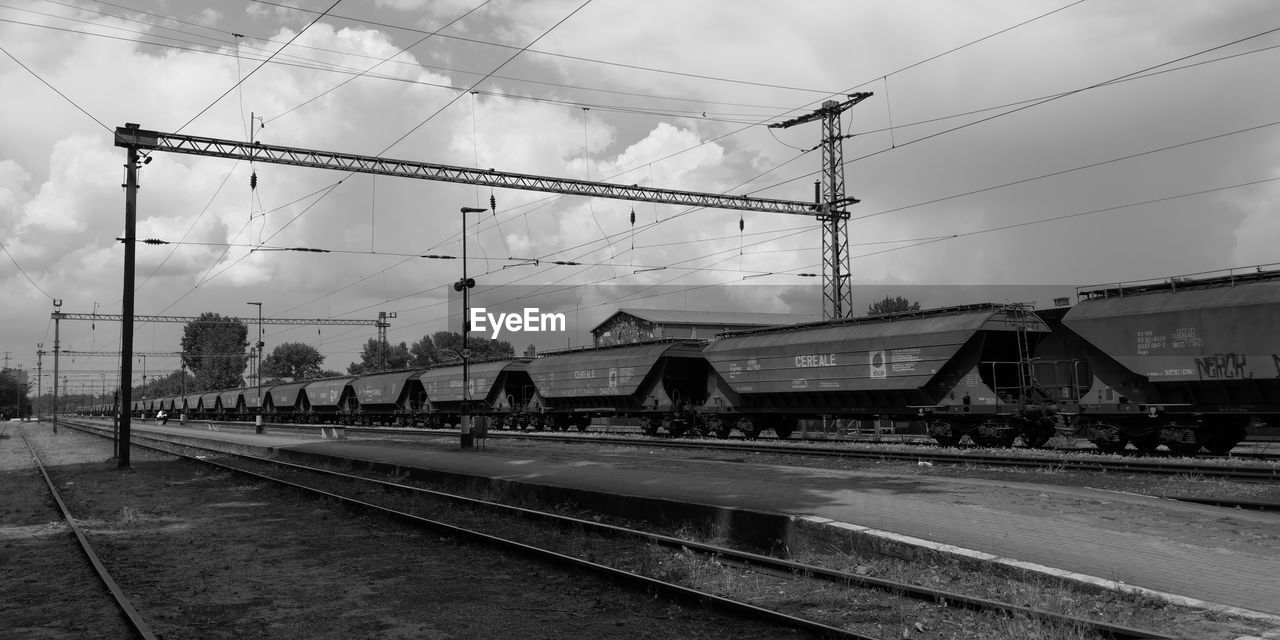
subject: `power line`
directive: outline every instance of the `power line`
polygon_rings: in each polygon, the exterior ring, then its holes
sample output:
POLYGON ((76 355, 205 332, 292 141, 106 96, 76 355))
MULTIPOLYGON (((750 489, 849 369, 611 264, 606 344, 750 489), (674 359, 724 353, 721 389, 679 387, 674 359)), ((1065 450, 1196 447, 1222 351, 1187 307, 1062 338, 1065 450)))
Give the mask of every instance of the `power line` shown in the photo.
MULTIPOLYGON (((859 161, 973 126, 1083 92, 1120 83, 1125 81, 1158 75, 1148 72, 1214 51, 1280 31, 1280 27, 1276 27, 1255 34, 1180 57, 1087 86, 1051 95, 994 115, 918 138, 893 147, 886 148, 844 161, 845 166, 859 161)), ((819 171, 815 171, 749 192, 755 194, 815 175, 819 171)), ((1246 53, 1229 56, 1173 69, 1168 71, 1174 71, 1237 57, 1246 53)), ((1248 53, 1254 53, 1271 49, 1276 47, 1265 47, 1248 53)))
POLYGON ((8 250, 4 243, 0 241, 0 250, 3 250, 5 254, 29 283, 44 295, 51 300, 54 298, 45 291, 31 278, 8 250))
POLYGON ((239 79, 236 83, 175 131, 180 132, 215 105, 223 98, 238 87, 245 81, 273 59, 278 53, 286 48, 295 40, 299 37, 337 6, 343 0, 335 0, 333 4, 327 9, 319 14, 314 20, 296 34, 283 46, 243 77, 239 79))
POLYGON ((1268 123, 1157 148, 1097 162, 995 185, 885 210, 852 218, 850 220, 859 220, 919 207, 1008 187, 1088 169, 1197 144, 1270 127, 1280 125, 1280 120, 1268 123))
POLYGON ((315 101, 320 98, 375 69, 383 64, 415 47, 435 35, 464 19, 488 4, 492 0, 484 0, 482 2, 436 30, 425 35, 412 44, 402 48, 373 65, 338 84, 268 120, 264 124, 271 122, 315 101))
MULTIPOLYGON (((535 50, 528 47, 520 47, 470 38, 441 34, 443 38, 505 49, 519 49, 518 53, 525 52, 554 57, 635 70, 639 70, 698 79, 762 87, 830 95, 835 92, 824 90, 789 86, 746 80, 726 78, 701 74, 660 69, 629 64, 612 62, 585 57, 535 50)), ((349 16, 334 14, 334 17, 360 23, 419 33, 426 33, 418 29, 349 16)), ((314 10, 263 0, 249 0, 257 3, 289 9, 314 14, 314 10)))
POLYGON ((0 52, 2 52, 30 74, 86 116, 109 132, 113 131, 112 130, 70 98, 44 79, 38 74, 23 63, 7 50, 0 46, 0 52))
MULTIPOLYGON (((495 79, 561 88, 651 99, 774 110, 786 109, 780 106, 710 100, 693 97, 683 97, 625 91, 523 78, 513 76, 493 75, 495 79)), ((378 57, 365 54, 358 51, 294 44, 294 48, 311 50, 373 60, 423 69, 471 75, 485 75, 480 72, 415 62, 407 62, 378 57)), ((327 66, 291 64, 285 63, 289 66, 360 75, 380 79, 462 90, 461 88, 391 76, 371 75, 332 63, 290 54, 288 57, 327 66)), ((220 44, 234 44, 233 41, 223 40, 178 29, 174 29, 106 12, 83 8, 51 0, 45 0, 51 3, 78 9, 155 28, 214 41, 220 44)), ((99 3, 182 24, 190 25, 233 36, 241 36, 231 32, 189 22, 170 17, 100 0, 95 0, 99 3)), ((9 7, 13 9, 141 35, 152 35, 145 32, 109 26, 78 19, 25 9, 9 7)), ((213 55, 230 56, 221 52, 183 47, 172 47, 176 49, 213 55)), ((281 41, 255 35, 254 39, 271 44, 280 44, 281 41)), ((190 41, 162 36, 155 36, 199 46, 205 46, 190 41)), ((597 104, 599 109, 616 109, 622 112, 629 112, 623 108, 597 104)), ((498 95, 515 98, 526 98, 515 94, 507 94, 483 92, 489 95, 498 95)), ((150 44, 154 46, 167 46, 162 44, 138 41, 142 44, 150 44)), ((266 48, 248 47, 252 50, 268 52, 266 48)), ((90 32, 74 31, 86 35, 101 36, 90 32)), ((49 27, 30 23, 17 23, 29 26, 49 27)), ((401 49, 401 53, 417 44, 401 49)), ((748 115, 744 114, 715 114, 720 115, 748 115)), ((686 110, 690 114, 698 113, 692 110, 686 110)), ((428 36, 438 32, 425 32, 428 36)), ((663 115, 662 111, 653 111, 659 115, 663 115)), ((277 115, 267 121, 281 117, 277 115)), ((577 105, 571 102, 566 104, 577 105)))

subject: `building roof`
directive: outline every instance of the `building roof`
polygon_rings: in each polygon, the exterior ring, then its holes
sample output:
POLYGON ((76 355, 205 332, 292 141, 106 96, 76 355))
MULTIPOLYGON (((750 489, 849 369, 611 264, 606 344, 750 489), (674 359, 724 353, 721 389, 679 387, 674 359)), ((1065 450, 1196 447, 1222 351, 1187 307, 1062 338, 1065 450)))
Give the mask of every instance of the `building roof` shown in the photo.
POLYGON ((618 310, 592 329, 593 334, 620 314, 627 314, 656 324, 669 325, 691 325, 725 327, 759 327, 787 325, 816 321, 816 316, 797 314, 676 310, 660 309, 630 309, 624 308, 618 310))

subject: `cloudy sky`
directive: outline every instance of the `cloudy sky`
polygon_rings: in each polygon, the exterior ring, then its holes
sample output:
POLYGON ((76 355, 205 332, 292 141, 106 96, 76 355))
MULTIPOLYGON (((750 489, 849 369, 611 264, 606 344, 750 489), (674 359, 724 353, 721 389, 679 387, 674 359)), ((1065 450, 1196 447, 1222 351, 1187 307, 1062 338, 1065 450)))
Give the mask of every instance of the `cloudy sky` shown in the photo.
MULTIPOLYGON (((842 119, 847 193, 862 200, 849 211, 857 310, 895 288, 930 305, 950 304, 975 285, 1090 285, 1280 262, 1280 12, 1271 0, 784 2, 421 0, 244 2, 5 0, 0 15, 0 347, 15 365, 34 371, 36 344, 53 347, 52 298, 70 313, 121 313, 124 150, 113 145, 112 130, 128 122, 160 131, 554 176, 809 201, 820 162, 818 124, 767 129, 853 91, 875 92, 842 119)), ((461 262, 412 256, 461 254, 459 206, 498 206, 470 219, 468 269, 494 304, 515 299, 567 312, 586 331, 618 306, 820 313, 817 281, 796 274, 819 272, 821 236, 815 221, 799 216, 700 210, 157 153, 141 170, 137 236, 169 242, 137 247, 137 314, 255 316, 259 300, 267 317, 373 319, 382 311, 395 313, 388 335, 396 343, 446 328, 448 286, 460 276, 461 262)), ((375 331, 368 327, 270 327, 265 342, 305 341, 322 349, 330 368, 344 370, 375 331)), ((119 324, 64 321, 61 347, 85 352, 119 349, 119 324)), ((176 351, 182 324, 138 324, 137 351, 176 351)), ((113 375, 110 358, 79 357, 62 365, 89 386, 113 375)), ((177 360, 151 357, 150 374, 173 369, 177 360)))

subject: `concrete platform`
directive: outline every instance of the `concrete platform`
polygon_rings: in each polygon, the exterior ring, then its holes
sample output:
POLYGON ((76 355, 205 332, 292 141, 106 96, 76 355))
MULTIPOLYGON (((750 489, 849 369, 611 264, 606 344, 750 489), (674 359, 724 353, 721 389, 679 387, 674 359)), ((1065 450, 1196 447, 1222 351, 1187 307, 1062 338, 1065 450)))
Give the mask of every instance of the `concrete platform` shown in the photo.
MULTIPOLYGON (((1105 584, 1124 585, 1182 597, 1187 604, 1225 607, 1280 616, 1280 515, 1237 511, 1090 489, 937 477, 838 471, 787 466, 664 458, 662 450, 621 454, 532 453, 491 440, 487 450, 459 450, 453 441, 428 441, 412 444, 356 440, 320 440, 318 436, 270 435, 138 425, 138 431, 152 430, 268 448, 284 456, 322 456, 426 470, 449 477, 510 483, 726 508, 732 513, 782 515, 1105 584)), ((776 520, 760 520, 765 537, 776 536, 776 520)))

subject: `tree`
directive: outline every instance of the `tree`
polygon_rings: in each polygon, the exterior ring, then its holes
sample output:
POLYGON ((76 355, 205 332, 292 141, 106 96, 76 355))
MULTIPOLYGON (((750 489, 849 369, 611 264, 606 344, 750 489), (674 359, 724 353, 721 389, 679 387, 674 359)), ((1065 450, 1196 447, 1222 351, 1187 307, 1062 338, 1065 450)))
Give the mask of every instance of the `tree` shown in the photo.
POLYGON ((270 354, 264 358, 261 365, 263 378, 287 378, 295 380, 310 379, 319 377, 321 372, 321 366, 325 358, 316 348, 306 344, 293 342, 281 344, 275 347, 270 354))
POLYGON ((919 302, 912 302, 900 296, 886 296, 883 300, 873 303, 868 307, 867 316, 875 316, 910 311, 918 311, 921 307, 919 302))
POLYGON ((149 381, 145 386, 140 385, 133 388, 133 397, 138 399, 145 398, 155 398, 181 395, 185 393, 191 393, 196 390, 196 380, 189 374, 183 371, 174 371, 166 376, 149 381))
POLYGON ((402 342, 397 345, 390 345, 371 338, 363 347, 360 363, 351 363, 348 367, 348 374, 356 374, 408 368, 410 360, 410 352, 406 343, 402 342))
POLYGON ((422 336, 424 337, 410 346, 410 361, 409 366, 417 368, 423 368, 431 366, 439 362, 440 358, 439 354, 433 341, 430 336, 422 336))
POLYGON ((31 414, 31 404, 28 395, 31 383, 23 383, 15 370, 6 369, 0 372, 0 410, 7 418, 18 417, 25 417, 31 414))
MULTIPOLYGON (((468 340, 472 361, 492 359, 514 356, 514 348, 509 342, 501 340, 495 340, 472 335, 468 340)), ((439 357, 438 362, 461 362, 462 337, 460 332, 439 331, 433 334, 432 338, 439 357)))
POLYGON ((185 326, 181 343, 184 362, 195 378, 195 388, 188 391, 202 391, 241 387, 248 355, 246 355, 248 328, 244 323, 211 312, 207 312, 185 326))

